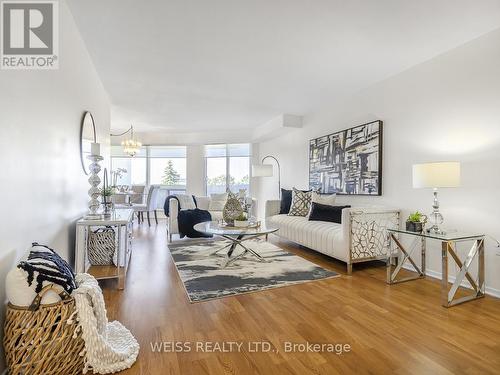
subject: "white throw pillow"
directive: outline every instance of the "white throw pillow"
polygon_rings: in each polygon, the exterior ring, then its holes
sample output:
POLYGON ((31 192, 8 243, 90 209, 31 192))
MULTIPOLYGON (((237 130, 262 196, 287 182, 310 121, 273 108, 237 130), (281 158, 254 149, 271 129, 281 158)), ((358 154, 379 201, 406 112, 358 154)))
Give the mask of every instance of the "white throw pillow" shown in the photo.
POLYGON ((337 194, 320 194, 314 191, 312 193, 312 202, 321 204, 325 205, 329 205, 331 206, 335 205, 336 195, 337 194))
POLYGON ((209 211, 222 211, 227 200, 228 194, 226 193, 223 193, 219 194, 211 194, 210 196, 209 211))
MULTIPOLYGON (((6 295, 9 302, 16 306, 25 307, 30 306, 36 296, 35 288, 37 283, 33 282, 31 286, 28 285, 27 278, 28 276, 26 272, 16 267, 9 271, 6 277, 6 295)), ((57 293, 51 290, 44 295, 41 301, 41 304, 49 304, 59 302, 61 299, 57 293)), ((48 282, 44 282, 42 286, 48 285, 48 282)))
POLYGON ((176 195, 176 196, 179 201, 180 205, 180 209, 195 209, 196 207, 196 205, 194 201, 192 196, 187 194, 178 194, 180 195, 176 195))
POLYGON ((308 215, 310 210, 311 204, 312 191, 300 191, 293 187, 292 196, 292 201, 290 209, 288 216, 304 216, 304 217, 308 215))

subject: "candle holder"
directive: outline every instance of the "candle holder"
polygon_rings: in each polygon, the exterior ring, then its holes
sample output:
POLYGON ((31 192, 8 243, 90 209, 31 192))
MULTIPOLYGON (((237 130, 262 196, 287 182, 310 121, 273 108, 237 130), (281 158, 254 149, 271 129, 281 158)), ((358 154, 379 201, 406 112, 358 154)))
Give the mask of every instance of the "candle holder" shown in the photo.
POLYGON ((99 155, 91 155, 86 158, 92 161, 92 162, 89 166, 90 177, 89 177, 88 181, 91 187, 88 191, 89 196, 90 200, 88 204, 89 210, 88 214, 85 217, 85 219, 94 220, 100 219, 101 215, 97 212, 99 208, 100 204, 98 199, 100 195, 100 191, 98 187, 101 181, 98 174, 101 169, 99 162, 104 159, 99 155))
POLYGON ((102 201, 103 207, 103 211, 102 215, 104 219, 108 219, 111 218, 111 213, 113 209, 113 204, 111 200, 110 190, 108 180, 108 175, 107 170, 108 169, 104 168, 103 177, 103 186, 102 195, 103 203, 102 201), (108 195, 109 193, 109 197, 108 199, 108 195))

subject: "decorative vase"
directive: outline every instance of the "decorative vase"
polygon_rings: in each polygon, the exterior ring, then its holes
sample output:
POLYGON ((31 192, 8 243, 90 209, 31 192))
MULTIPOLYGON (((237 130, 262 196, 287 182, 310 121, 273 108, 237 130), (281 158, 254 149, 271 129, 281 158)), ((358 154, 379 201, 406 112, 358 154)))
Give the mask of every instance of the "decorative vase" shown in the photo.
POLYGON ((102 214, 103 218, 110 218, 112 215, 113 210, 114 212, 114 205, 112 202, 106 201, 107 202, 102 202, 103 208, 103 212, 102 214))
POLYGON ((108 176, 107 170, 108 169, 104 168, 103 189, 103 201, 102 203, 104 208, 103 212, 103 216, 105 219, 109 219, 111 217, 111 213, 113 209, 113 204, 111 200, 111 195, 109 191, 108 176))
POLYGON ((223 209, 223 218, 226 223, 230 225, 234 225, 234 220, 243 214, 243 208, 237 196, 231 192, 228 192, 228 198, 223 209))

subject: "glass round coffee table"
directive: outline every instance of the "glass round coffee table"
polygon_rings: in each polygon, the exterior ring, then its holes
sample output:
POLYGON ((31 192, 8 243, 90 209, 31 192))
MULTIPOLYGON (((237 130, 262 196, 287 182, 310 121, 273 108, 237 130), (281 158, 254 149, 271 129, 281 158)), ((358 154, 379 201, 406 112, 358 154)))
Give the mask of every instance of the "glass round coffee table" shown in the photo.
POLYGON ((267 262, 267 260, 261 256, 253 249, 243 244, 244 241, 250 240, 276 232, 279 228, 264 221, 259 226, 253 227, 236 227, 223 225, 216 221, 210 221, 197 224, 194 227, 195 230, 205 234, 220 236, 229 241, 229 242, 209 255, 215 255, 227 248, 226 259, 222 266, 223 269, 238 259, 243 258, 246 254, 253 256, 258 260, 262 262, 267 262), (238 245, 245 251, 237 255, 233 256, 234 251, 238 245))

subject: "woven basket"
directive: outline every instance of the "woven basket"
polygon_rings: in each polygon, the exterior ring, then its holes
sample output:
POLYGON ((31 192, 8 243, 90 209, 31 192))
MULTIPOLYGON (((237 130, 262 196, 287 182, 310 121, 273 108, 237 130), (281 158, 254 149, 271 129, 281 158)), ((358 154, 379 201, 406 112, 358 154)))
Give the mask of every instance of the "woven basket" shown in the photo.
POLYGON ((91 265, 116 265, 117 262, 116 257, 117 255, 116 250, 115 231, 111 228, 100 228, 94 231, 90 231, 89 235, 88 258, 91 265))
POLYGON ((9 303, 7 307, 4 329, 4 344, 5 354, 9 375, 70 375, 82 373, 84 364, 84 356, 80 355, 84 349, 85 345, 81 335, 81 329, 74 339, 73 336, 77 327, 76 316, 71 317, 75 321, 71 324, 67 323, 71 316, 75 311, 75 301, 65 291, 61 292, 52 284, 43 288, 28 308, 15 306, 9 303), (49 290, 53 290, 61 296, 62 301, 47 305, 40 305, 41 299, 49 290))

